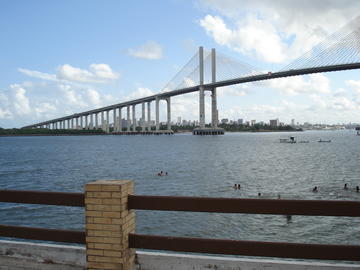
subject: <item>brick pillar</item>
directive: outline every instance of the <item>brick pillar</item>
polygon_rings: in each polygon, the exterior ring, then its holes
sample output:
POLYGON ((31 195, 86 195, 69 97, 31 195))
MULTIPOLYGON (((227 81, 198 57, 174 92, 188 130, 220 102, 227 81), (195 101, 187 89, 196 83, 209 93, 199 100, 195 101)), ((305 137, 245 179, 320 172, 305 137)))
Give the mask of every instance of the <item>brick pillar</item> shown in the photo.
POLYGON ((88 183, 85 187, 86 241, 87 269, 110 269, 129 270, 133 267, 135 256, 135 250, 128 247, 128 234, 135 232, 135 214, 133 210, 127 210, 127 198, 128 194, 133 194, 133 182, 128 180, 99 180, 97 181, 88 183))

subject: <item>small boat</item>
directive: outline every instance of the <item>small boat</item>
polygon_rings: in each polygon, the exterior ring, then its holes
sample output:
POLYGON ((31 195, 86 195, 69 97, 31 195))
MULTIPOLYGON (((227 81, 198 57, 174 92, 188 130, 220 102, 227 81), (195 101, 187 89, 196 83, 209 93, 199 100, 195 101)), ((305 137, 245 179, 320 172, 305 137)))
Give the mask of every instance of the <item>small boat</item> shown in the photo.
POLYGON ((280 139, 280 143, 296 143, 295 137, 292 136, 288 139, 280 139))
POLYGON ((306 140, 302 140, 297 143, 309 143, 308 139, 306 142, 306 140))
POLYGON ((318 142, 330 143, 332 141, 330 140, 324 140, 320 139, 318 142))

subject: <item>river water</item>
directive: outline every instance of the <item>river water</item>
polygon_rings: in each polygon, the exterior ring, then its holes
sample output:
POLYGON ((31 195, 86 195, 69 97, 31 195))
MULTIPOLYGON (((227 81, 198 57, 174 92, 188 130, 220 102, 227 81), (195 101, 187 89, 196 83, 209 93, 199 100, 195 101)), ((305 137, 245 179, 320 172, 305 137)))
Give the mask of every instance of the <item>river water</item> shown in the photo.
MULTIPOLYGON (((189 134, 180 134, 172 136, 89 136, 39 137, 0 137, 0 189, 38 190, 82 192, 85 183, 99 179, 131 179, 135 181, 135 193, 147 195, 169 195, 250 198, 257 198, 260 191, 263 198, 276 198, 279 194, 286 199, 301 199, 360 200, 360 193, 355 192, 355 186, 360 184, 360 137, 355 135, 355 131, 309 131, 288 133, 229 133, 223 136, 193 136, 189 134), (299 140, 309 140, 309 143, 295 144, 279 143, 279 138, 287 138, 294 135, 299 140), (160 177, 156 175, 160 170, 167 171, 169 175, 160 177), (321 139, 332 139, 331 143, 317 143, 321 139), (235 190, 231 187, 236 183, 241 185, 241 190, 235 190), (318 186, 319 193, 310 192, 314 186, 318 186), (348 191, 343 189, 345 182, 349 187, 348 191)), ((282 216, 149 211, 137 211, 137 232, 151 234, 248 240, 344 244, 360 244, 360 219, 343 217, 316 217, 294 216, 290 223, 282 216)), ((12 204, 0 203, 0 224, 30 226, 51 228, 84 229, 83 208, 12 204)))

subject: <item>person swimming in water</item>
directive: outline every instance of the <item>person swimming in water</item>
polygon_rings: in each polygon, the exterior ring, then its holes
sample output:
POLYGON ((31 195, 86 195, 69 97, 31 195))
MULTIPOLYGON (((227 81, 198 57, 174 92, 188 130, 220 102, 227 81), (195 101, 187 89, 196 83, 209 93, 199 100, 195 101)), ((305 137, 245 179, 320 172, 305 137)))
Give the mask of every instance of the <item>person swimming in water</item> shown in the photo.
POLYGON ((260 191, 258 194, 259 198, 261 195, 260 191))
POLYGON ((317 186, 315 186, 312 191, 314 192, 318 192, 318 190, 317 186))
POLYGON ((356 186, 356 192, 359 192, 360 190, 359 186, 356 186))
POLYGON ((347 184, 346 182, 344 185, 344 190, 347 190, 348 189, 347 184))

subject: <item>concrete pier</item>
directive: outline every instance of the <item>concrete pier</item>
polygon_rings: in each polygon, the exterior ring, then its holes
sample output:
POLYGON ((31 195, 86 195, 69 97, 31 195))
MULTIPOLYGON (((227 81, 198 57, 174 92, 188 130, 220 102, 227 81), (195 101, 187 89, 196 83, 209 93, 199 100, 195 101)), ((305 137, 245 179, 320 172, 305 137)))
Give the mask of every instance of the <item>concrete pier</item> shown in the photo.
POLYGON ((148 102, 147 105, 148 105, 147 108, 148 106, 147 111, 147 127, 148 131, 151 131, 151 102, 148 102))
POLYGON ((167 99, 166 97, 167 105, 167 130, 170 131, 171 131, 171 104, 170 97, 168 97, 167 99))
POLYGON ((142 131, 144 132, 146 127, 145 114, 145 102, 143 102, 142 105, 142 117, 141 121, 142 131))
POLYGON ((192 133, 194 134, 192 135, 224 135, 225 132, 224 129, 220 128, 195 128, 192 133))
POLYGON ((156 103, 155 105, 156 109, 155 114, 156 112, 156 131, 159 131, 160 130, 159 115, 159 101, 160 101, 159 97, 156 97, 156 103))
POLYGON ((136 105, 133 105, 132 108, 132 131, 135 132, 136 132, 136 113, 135 108, 136 110, 136 105))
POLYGON ((130 132, 130 127, 131 123, 130 116, 130 105, 128 105, 127 108, 127 131, 130 132))

